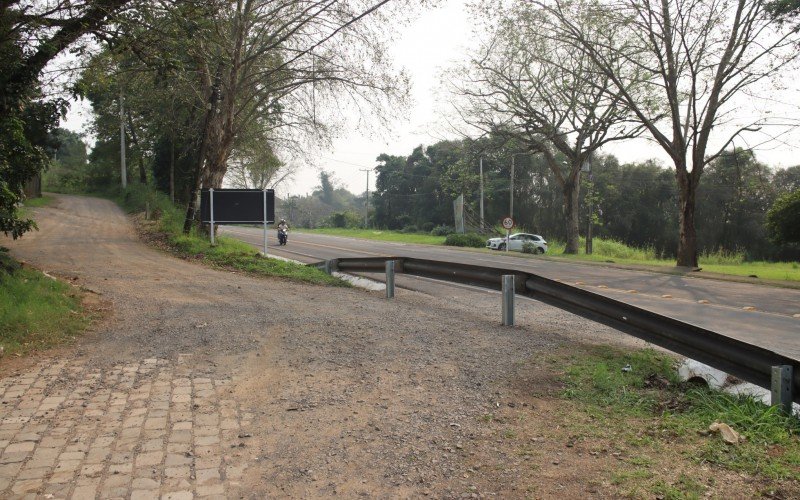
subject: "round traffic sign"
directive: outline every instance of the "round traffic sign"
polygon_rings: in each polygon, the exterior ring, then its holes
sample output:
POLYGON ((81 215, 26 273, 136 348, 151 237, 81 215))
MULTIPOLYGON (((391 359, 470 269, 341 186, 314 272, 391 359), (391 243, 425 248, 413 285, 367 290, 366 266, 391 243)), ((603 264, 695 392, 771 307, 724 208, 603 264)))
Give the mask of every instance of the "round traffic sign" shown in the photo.
POLYGON ((512 217, 504 217, 502 221, 502 225, 505 229, 509 230, 515 227, 515 222, 512 217))

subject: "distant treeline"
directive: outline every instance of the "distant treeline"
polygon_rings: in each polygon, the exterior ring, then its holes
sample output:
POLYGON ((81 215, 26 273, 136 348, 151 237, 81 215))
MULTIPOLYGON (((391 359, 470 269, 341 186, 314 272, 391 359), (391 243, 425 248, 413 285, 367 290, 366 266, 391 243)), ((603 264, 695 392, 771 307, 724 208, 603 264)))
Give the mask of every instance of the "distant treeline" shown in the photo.
MULTIPOLYGON (((509 144, 499 144, 488 139, 479 141, 443 141, 427 147, 416 147, 408 157, 384 155, 378 156, 376 191, 370 198, 375 210, 372 219, 376 227, 426 231, 441 225, 454 225, 453 200, 462 193, 471 211, 478 214, 480 195, 479 161, 483 158, 485 219, 488 225, 496 225, 509 211, 511 159, 514 155, 514 217, 525 230, 563 241, 565 234, 562 192, 542 157, 509 144)), ((726 152, 706 168, 698 193, 697 225, 700 254, 721 252, 742 253, 746 259, 799 259, 800 251, 796 245, 776 245, 769 240, 765 227, 765 215, 778 196, 800 189, 800 166, 777 170, 759 162, 750 150, 736 149, 726 152)), ((582 172, 580 222, 581 234, 585 235, 589 216, 594 218, 593 234, 598 237, 618 240, 632 246, 653 248, 661 257, 674 258, 678 240, 678 193, 673 171, 653 161, 622 164, 612 155, 596 155, 591 162, 591 172, 582 172)))

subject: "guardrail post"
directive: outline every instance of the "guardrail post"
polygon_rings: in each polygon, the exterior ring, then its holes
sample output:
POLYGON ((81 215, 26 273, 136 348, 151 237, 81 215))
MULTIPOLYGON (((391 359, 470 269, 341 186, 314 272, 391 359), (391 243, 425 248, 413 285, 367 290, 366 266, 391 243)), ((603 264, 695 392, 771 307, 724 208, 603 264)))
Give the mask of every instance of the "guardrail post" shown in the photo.
POLYGON ((793 369, 791 365, 771 366, 771 404, 779 406, 783 412, 790 415, 792 411, 792 401, 793 403, 792 387, 793 369))
POLYGON ((395 295, 395 260, 390 260, 385 262, 386 281, 385 279, 386 289, 386 298, 389 299, 393 298, 395 295))
POLYGON ((514 326, 515 275, 502 275, 502 322, 503 326, 514 326))
POLYGON ((332 273, 332 261, 330 260, 325 260, 324 263, 324 271, 326 274, 331 275, 332 273))

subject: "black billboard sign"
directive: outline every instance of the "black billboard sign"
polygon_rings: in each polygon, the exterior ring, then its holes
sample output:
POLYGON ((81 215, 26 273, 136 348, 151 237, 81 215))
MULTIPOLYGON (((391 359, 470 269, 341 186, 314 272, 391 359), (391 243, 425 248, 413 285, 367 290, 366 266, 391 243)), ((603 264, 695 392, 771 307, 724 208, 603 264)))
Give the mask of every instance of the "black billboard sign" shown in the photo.
POLYGON ((214 224, 269 223, 273 223, 275 218, 275 209, 274 190, 242 189, 202 189, 200 213, 202 223, 212 223, 212 214, 214 224))

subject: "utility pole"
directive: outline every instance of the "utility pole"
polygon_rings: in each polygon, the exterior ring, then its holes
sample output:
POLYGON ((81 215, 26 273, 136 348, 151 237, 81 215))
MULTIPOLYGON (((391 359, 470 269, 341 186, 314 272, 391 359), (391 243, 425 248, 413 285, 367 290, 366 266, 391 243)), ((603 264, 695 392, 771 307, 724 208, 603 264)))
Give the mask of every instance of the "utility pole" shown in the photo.
POLYGON ((126 189, 127 185, 126 153, 125 136, 124 102, 124 97, 121 87, 120 90, 120 106, 119 110, 120 124, 120 158, 121 162, 120 166, 121 176, 121 183, 122 189, 126 189))
POLYGON ((371 169, 361 169, 359 170, 366 173, 366 189, 365 212, 365 228, 368 228, 369 199, 369 173, 371 169))
POLYGON ((484 189, 483 166, 483 159, 481 156, 479 166, 480 172, 480 226, 482 231, 485 227, 484 212, 484 189))

